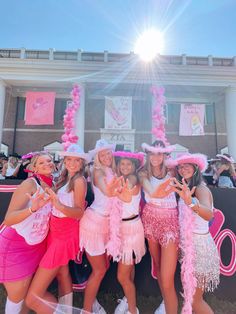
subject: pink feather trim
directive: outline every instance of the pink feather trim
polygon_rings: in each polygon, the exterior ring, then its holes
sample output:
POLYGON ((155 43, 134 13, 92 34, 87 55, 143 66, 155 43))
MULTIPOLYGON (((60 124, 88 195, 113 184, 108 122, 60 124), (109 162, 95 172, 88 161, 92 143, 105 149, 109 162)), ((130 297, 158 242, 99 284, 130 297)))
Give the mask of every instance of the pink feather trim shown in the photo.
POLYGON ((193 216, 192 209, 190 208, 181 200, 179 204, 180 209, 183 214, 183 219, 181 222, 181 237, 180 246, 183 253, 181 260, 181 277, 183 289, 183 293, 184 303, 183 308, 181 314, 192 314, 192 306, 193 298, 197 285, 197 281, 195 276, 194 265, 194 261, 195 255, 193 243, 193 227, 194 221, 193 216))
POLYGON ((108 242, 106 247, 108 256, 112 256, 113 260, 114 261, 119 262, 121 258, 121 231, 120 231, 122 216, 122 201, 121 201, 117 198, 112 198, 109 200, 110 216, 109 224, 110 230, 110 238, 108 242))

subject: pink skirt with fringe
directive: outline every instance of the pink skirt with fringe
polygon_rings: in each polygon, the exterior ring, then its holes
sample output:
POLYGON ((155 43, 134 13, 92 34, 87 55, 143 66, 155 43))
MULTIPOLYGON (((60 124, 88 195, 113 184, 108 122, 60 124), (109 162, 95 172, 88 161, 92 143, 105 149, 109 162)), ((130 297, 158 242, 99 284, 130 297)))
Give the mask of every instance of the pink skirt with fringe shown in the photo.
POLYGON ((0 283, 9 282, 13 282, 22 280, 29 277, 33 275, 37 269, 40 261, 46 250, 46 238, 42 242, 38 244, 32 245, 27 244, 24 238, 17 233, 15 229, 7 226, 3 226, 0 233, 0 283))
POLYGON ((122 221, 121 224, 121 259, 120 261, 124 264, 128 265, 132 265, 135 260, 135 264, 139 263, 146 252, 145 243, 144 231, 142 223, 140 218, 135 218, 137 219, 126 221, 122 221))
POLYGON ((94 256, 103 255, 106 251, 106 246, 108 242, 109 238, 109 216, 103 216, 97 213, 91 208, 87 208, 80 222, 80 249, 81 251, 85 250, 89 255, 94 256))
POLYGON ((143 209, 142 214, 142 220, 144 228, 145 237, 149 240, 156 241, 162 246, 167 246, 170 241, 175 242, 178 246, 179 240, 179 229, 178 216, 178 212, 177 208, 173 208, 163 209, 149 203, 147 203, 143 209))
POLYGON ((50 227, 48 237, 47 245, 47 249, 40 263, 40 267, 44 268, 51 269, 55 268, 59 266, 67 265, 70 260, 75 260, 79 249, 79 221, 73 218, 66 217, 64 218, 59 218, 52 215, 50 219, 50 227))

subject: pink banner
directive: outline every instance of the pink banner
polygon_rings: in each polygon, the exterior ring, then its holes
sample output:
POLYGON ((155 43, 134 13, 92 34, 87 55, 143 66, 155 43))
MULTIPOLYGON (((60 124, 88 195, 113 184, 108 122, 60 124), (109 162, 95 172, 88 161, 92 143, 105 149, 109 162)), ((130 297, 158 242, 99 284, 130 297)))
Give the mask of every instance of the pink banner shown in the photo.
POLYGON ((179 127, 179 135, 182 136, 199 136, 204 135, 204 123, 205 109, 205 105, 203 104, 181 104, 180 122, 179 127))
POLYGON ((53 125, 54 123, 54 114, 55 96, 56 96, 55 92, 27 92, 26 95, 25 119, 25 125, 53 125))

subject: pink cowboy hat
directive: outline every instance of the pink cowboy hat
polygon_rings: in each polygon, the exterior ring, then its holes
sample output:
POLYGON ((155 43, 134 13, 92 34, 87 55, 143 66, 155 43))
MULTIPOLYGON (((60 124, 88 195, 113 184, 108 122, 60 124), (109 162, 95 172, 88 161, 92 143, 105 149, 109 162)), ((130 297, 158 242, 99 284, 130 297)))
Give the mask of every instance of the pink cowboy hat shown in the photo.
POLYGON ((185 163, 197 165, 202 173, 203 172, 206 170, 206 169, 208 165, 207 158, 205 155, 199 153, 193 154, 187 153, 180 156, 175 159, 169 159, 165 161, 166 166, 172 168, 177 166, 181 164, 187 164, 185 163))
POLYGON ((145 143, 144 142, 141 146, 144 151, 154 153, 152 154, 163 153, 168 153, 166 154, 170 153, 175 150, 175 146, 174 145, 170 145, 165 147, 160 146, 162 145, 155 146, 149 145, 145 143))
POLYGON ((226 160, 232 163, 236 162, 234 160, 230 155, 226 154, 217 154, 216 157, 225 159, 226 160))
POLYGON ((135 159, 138 163, 137 168, 139 168, 143 166, 144 162, 144 153, 140 152, 134 153, 127 151, 117 151, 113 153, 114 158, 115 157, 118 157, 119 159, 123 158, 130 159, 135 159))
POLYGON ((71 144, 67 149, 66 151, 58 152, 59 155, 63 157, 69 156, 74 157, 78 157, 85 160, 86 162, 90 162, 90 158, 89 154, 85 153, 81 147, 79 145, 75 144, 71 144))
POLYGON ((109 149, 113 151, 115 149, 115 145, 114 144, 110 144, 104 139, 101 139, 97 140, 97 141, 94 149, 89 151, 89 154, 93 157, 99 152, 103 150, 109 149))

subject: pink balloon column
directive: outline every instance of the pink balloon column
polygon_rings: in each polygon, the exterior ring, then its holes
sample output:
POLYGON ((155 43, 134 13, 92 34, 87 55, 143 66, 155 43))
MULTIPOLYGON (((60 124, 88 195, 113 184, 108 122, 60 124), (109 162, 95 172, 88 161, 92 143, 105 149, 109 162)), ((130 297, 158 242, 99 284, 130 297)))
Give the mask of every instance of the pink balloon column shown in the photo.
POLYGON ((66 151, 69 146, 73 143, 77 143, 77 142, 79 138, 75 133, 75 117, 76 113, 80 106, 80 92, 81 94, 80 88, 76 83, 73 87, 71 94, 72 101, 67 107, 65 111, 64 120, 63 118, 64 133, 61 138, 64 150, 66 151))
POLYGON ((153 108, 152 115, 153 127, 152 132, 156 139, 161 140, 166 144, 164 145, 169 145, 169 144, 166 138, 165 129, 165 120, 166 120, 164 116, 164 107, 166 104, 166 99, 164 95, 165 91, 164 87, 151 86, 151 90, 152 94, 153 94, 155 103, 153 108))

